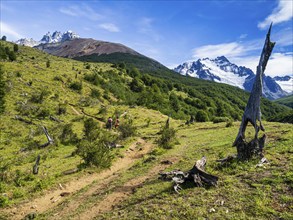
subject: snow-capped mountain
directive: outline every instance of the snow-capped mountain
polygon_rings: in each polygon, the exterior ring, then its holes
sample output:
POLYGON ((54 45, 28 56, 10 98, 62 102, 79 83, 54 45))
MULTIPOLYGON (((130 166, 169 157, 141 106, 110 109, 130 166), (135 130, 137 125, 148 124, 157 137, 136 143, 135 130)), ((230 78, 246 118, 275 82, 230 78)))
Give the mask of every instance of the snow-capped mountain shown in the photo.
POLYGON ((52 34, 49 32, 43 36, 41 40, 40 41, 36 41, 31 38, 31 39, 24 38, 17 41, 16 40, 16 44, 18 44, 33 47, 41 44, 52 43, 62 42, 73 39, 80 38, 77 34, 71 31, 67 31, 63 33, 59 32, 60 31, 56 31, 52 34))
MULTIPOLYGON (((193 62, 186 62, 176 67, 174 70, 182 75, 184 75, 198 78, 227 84, 238 87, 247 91, 251 91, 254 81, 255 76, 254 72, 250 69, 243 66, 238 66, 232 63, 226 58, 226 57, 222 56, 215 59, 204 58, 193 62)), ((288 95, 288 93, 281 88, 274 79, 268 76, 264 76, 263 81, 263 95, 270 99, 276 99, 288 95)))
POLYGON ((293 94, 293 75, 291 76, 286 76, 280 77, 278 76, 274 77, 274 80, 280 85, 283 90, 290 94, 293 94))

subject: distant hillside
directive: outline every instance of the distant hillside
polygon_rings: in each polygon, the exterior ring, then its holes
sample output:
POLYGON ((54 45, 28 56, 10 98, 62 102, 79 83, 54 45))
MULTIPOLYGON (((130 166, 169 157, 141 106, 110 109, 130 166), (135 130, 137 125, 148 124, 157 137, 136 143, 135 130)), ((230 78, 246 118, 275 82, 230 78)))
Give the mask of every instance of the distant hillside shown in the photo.
MULTIPOLYGON (((4 68, 8 72, 15 73, 10 78, 18 80, 25 78, 37 85, 39 80, 43 80, 50 86, 50 90, 54 91, 58 91, 60 86, 58 83, 63 83, 63 90, 75 94, 71 101, 70 96, 66 98, 67 102, 76 103, 85 95, 90 103, 97 99, 102 103, 115 103, 131 105, 138 105, 161 111, 163 114, 170 115, 175 118, 189 119, 191 115, 196 116, 199 112, 203 112, 206 116, 205 120, 212 120, 218 117, 225 117, 237 120, 241 119, 242 113, 245 107, 249 94, 240 89, 224 84, 220 84, 203 80, 185 77, 175 74, 157 62, 146 57, 132 54, 115 53, 99 56, 91 55, 82 58, 90 61, 100 58, 104 61, 115 62, 116 64, 106 70, 99 68, 100 63, 85 63, 66 59, 66 64, 58 64, 65 62, 65 59, 56 57, 43 53, 35 49, 21 46, 16 63, 5 63, 4 68), (90 91, 94 89, 99 91, 100 95, 96 98, 92 97, 90 91), (37 73, 28 79, 24 72, 33 73, 37 73), (17 77, 18 72, 23 77, 17 77), (48 62, 50 63, 49 67, 45 67, 48 62)), ((263 99, 262 111, 264 118, 269 117, 278 112, 287 111, 287 108, 273 103, 267 100, 263 99)), ((28 87, 32 93, 40 93, 43 86, 37 86, 28 87)), ((54 105, 60 103, 57 98, 54 105)), ((18 95, 12 99, 17 100, 18 95)), ((12 46, 7 41, 5 44, 12 46)), ((34 114, 39 114, 37 110, 34 114)))
POLYGON ((291 96, 284 97, 273 101, 276 103, 288 106, 288 107, 293 108, 293 95, 289 95, 291 96))

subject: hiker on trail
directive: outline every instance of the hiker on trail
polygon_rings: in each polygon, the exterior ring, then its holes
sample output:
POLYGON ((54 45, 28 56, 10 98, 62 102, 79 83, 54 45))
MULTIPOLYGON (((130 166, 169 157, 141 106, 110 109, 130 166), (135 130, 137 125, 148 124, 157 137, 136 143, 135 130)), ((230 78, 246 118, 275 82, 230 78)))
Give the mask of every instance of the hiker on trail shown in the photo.
POLYGON ((112 129, 112 123, 113 121, 111 117, 109 117, 107 121, 106 128, 110 130, 112 129))
POLYGON ((119 127, 119 121, 120 123, 119 118, 117 115, 115 122, 115 129, 119 127))

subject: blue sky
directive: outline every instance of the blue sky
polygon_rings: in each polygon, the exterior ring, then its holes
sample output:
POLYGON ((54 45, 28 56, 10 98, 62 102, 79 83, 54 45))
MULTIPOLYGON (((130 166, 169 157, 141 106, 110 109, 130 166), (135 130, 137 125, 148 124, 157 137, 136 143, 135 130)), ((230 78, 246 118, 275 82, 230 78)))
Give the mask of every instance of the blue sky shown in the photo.
POLYGON ((44 34, 48 32, 72 30, 82 37, 121 43, 145 55, 157 60, 168 67, 173 67, 184 62, 206 57, 214 58, 223 55, 233 62, 238 65, 244 65, 255 71, 269 24, 273 21, 272 40, 277 42, 266 71, 266 75, 292 75, 293 71, 292 55, 293 51, 293 0, 282 1, 276 0, 236 0, 169 1, 59 1, 55 0, 47 1, 23 1, 1 0, 1 36, 6 35, 9 41, 13 41, 24 37, 40 40, 44 34))

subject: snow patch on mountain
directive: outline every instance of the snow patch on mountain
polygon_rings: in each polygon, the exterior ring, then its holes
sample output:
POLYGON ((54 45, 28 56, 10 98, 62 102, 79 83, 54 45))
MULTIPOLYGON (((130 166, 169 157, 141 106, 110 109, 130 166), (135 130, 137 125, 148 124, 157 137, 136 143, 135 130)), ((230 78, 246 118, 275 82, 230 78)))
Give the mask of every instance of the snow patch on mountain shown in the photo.
POLYGON ((56 31, 52 34, 49 32, 43 36, 41 40, 40 41, 36 41, 31 38, 31 39, 24 38, 19 40, 15 42, 16 44, 28 46, 33 47, 41 44, 52 43, 64 42, 65 41, 79 38, 81 37, 74 32, 69 30, 63 33, 59 32, 61 31, 56 31))
POLYGON ((219 66, 218 60, 203 59, 201 62, 203 65, 203 70, 209 71, 209 72, 213 73, 214 77, 214 81, 218 82, 232 85, 232 84, 242 89, 244 89, 244 83, 247 76, 240 76, 234 73, 232 67, 230 66, 219 66))
MULTIPOLYGON (((214 59, 205 58, 192 62, 186 62, 176 67, 174 70, 182 75, 186 75, 198 78, 227 84, 238 87, 245 90, 250 92, 254 83, 255 75, 252 70, 243 66, 238 66, 232 63, 224 56, 221 56, 214 59)), ((270 99, 274 99, 282 97, 288 95, 288 88, 283 90, 280 85, 276 83, 275 79, 264 75, 263 80, 263 95, 270 99)), ((289 86, 290 81, 283 81, 283 85, 289 86)))

